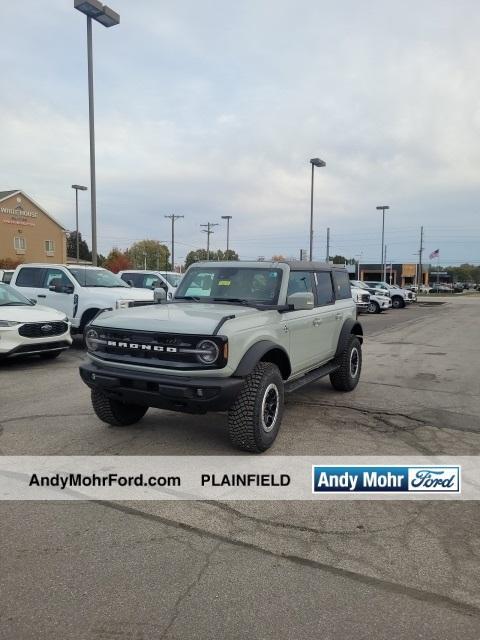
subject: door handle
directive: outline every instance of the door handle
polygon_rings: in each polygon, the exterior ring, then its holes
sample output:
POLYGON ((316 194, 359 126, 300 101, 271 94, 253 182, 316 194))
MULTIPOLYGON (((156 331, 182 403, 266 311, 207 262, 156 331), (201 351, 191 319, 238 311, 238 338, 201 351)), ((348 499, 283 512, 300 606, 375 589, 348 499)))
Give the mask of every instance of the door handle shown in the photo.
POLYGON ((342 313, 338 312, 335 314, 335 318, 338 319, 342 318, 342 313))
POLYGON ((320 326, 321 322, 322 322, 321 319, 314 319, 313 322, 313 326, 315 327, 320 326))
POLYGON ((37 297, 38 298, 46 298, 46 295, 42 294, 38 294, 37 297))

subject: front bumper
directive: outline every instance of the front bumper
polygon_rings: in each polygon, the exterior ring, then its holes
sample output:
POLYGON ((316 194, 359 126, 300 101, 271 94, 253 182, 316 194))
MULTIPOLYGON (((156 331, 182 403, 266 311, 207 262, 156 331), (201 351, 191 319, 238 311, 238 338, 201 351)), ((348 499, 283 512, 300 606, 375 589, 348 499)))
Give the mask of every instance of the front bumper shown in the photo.
POLYGON ((243 378, 223 377, 183 377, 160 374, 153 372, 142 372, 105 366, 99 366, 91 361, 80 364, 80 374, 85 384, 91 388, 100 390, 108 397, 122 402, 154 407, 162 409, 199 414, 209 411, 225 411, 233 404, 243 385, 243 378))
POLYGON ((368 302, 355 302, 358 314, 359 313, 368 310, 369 304, 368 302))
POLYGON ((70 333, 70 328, 64 333, 58 335, 41 338, 31 338, 20 335, 18 331, 19 327, 15 326, 16 327, 2 328, 0 332, 0 359, 24 355, 34 355, 46 352, 68 349, 72 343, 72 339, 70 333))

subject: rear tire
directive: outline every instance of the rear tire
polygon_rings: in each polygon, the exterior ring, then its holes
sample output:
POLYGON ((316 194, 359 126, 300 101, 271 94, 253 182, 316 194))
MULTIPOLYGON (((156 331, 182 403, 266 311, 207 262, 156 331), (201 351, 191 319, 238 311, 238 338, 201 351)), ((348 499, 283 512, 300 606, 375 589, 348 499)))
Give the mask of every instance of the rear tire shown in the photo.
POLYGON ((357 336, 351 335, 343 351, 338 359, 340 366, 338 369, 330 374, 330 381, 335 390, 346 392, 354 390, 359 381, 362 364, 362 353, 360 340, 357 336))
POLYGON ((282 420, 284 407, 284 383, 278 367, 272 363, 260 362, 245 379, 242 389, 228 413, 228 428, 230 439, 233 445, 243 450, 256 453, 260 453, 268 449, 274 442, 278 434, 282 420))
POLYGON ((109 425, 119 427, 132 425, 140 421, 148 410, 148 406, 124 403, 110 398, 97 389, 91 389, 91 399, 93 408, 98 418, 109 425))

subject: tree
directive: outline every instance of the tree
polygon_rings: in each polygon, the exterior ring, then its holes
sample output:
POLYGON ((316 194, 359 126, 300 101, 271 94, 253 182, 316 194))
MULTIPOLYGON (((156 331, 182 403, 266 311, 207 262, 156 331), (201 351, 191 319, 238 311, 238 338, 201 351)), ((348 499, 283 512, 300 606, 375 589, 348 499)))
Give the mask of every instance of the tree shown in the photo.
POLYGON ((120 271, 133 268, 133 265, 127 254, 116 248, 113 248, 110 252, 107 257, 104 261, 102 266, 107 269, 114 273, 118 273, 120 271))
MULTIPOLYGON (((218 251, 210 251, 210 261, 230 261, 239 259, 238 254, 233 250, 229 249, 228 251, 216 250, 218 251)), ((186 257, 185 262, 185 268, 187 268, 192 264, 199 261, 207 261, 207 251, 204 249, 198 249, 189 252, 186 257)))
POLYGON ((282 255, 273 255, 271 259, 274 262, 281 262, 285 260, 284 256, 282 255))
POLYGON ((170 253, 168 247, 156 240, 145 239, 134 243, 125 253, 135 268, 144 269, 146 261, 146 268, 150 270, 171 270, 171 265, 169 261, 170 253))
POLYGON ((207 251, 204 249, 196 249, 198 250, 193 250, 188 253, 185 260, 185 268, 187 268, 192 264, 199 261, 207 260, 207 251))
MULTIPOLYGON (((86 241, 82 239, 82 235, 80 231, 78 235, 79 239, 79 259, 81 260, 90 262, 92 259, 92 255, 90 250, 86 241)), ((67 239, 67 257, 72 259, 76 259, 76 231, 71 231, 67 239)))

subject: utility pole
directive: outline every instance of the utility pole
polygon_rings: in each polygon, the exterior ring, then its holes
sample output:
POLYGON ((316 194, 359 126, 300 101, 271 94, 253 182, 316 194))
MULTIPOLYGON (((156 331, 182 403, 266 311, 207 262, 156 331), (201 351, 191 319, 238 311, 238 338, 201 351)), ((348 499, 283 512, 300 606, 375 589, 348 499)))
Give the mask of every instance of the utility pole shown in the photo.
POLYGON ((216 223, 207 222, 206 224, 202 224, 199 226, 207 228, 201 230, 207 234, 207 260, 211 259, 210 258, 210 235, 215 232, 212 231, 212 227, 217 226, 220 224, 216 223))
POLYGON ((326 247, 326 263, 329 263, 330 243, 330 229, 331 228, 327 227, 326 247))
POLYGON ((163 217, 171 219, 171 248, 172 266, 172 270, 175 271, 174 249, 174 228, 175 222, 177 219, 184 218, 184 216, 182 215, 176 215, 172 214, 170 215, 166 215, 163 217))
POLYGON ((424 247, 423 246, 423 234, 424 228, 425 227, 421 226, 420 237, 419 259, 419 271, 417 284, 418 288, 418 294, 420 291, 420 286, 423 285, 422 261, 422 255, 424 247))
POLYGON ((386 281, 386 268, 385 264, 386 262, 386 258, 384 248, 385 225, 385 211, 391 207, 384 205, 386 206, 377 206, 376 209, 382 211, 382 273, 383 281, 386 281))

